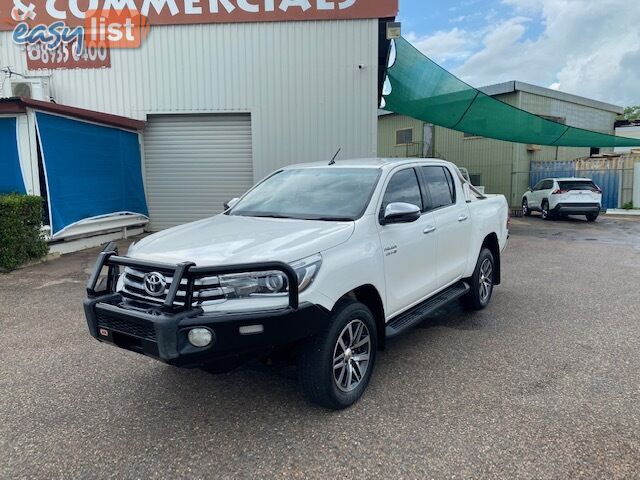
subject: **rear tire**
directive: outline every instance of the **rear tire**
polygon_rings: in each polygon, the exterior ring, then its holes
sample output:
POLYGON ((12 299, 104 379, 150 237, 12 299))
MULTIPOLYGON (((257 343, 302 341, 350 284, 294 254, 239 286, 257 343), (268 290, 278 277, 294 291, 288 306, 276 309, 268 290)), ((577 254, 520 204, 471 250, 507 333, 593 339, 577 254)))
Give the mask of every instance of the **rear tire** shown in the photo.
POLYGON ((522 207, 523 215, 526 216, 531 216, 531 211, 528 206, 528 201, 525 197, 522 201, 522 207))
POLYGON ((341 300, 334 309, 331 315, 329 324, 325 330, 310 340, 301 353, 298 362, 298 370, 300 383, 305 396, 312 402, 329 409, 337 410, 349 407, 361 397, 370 380, 375 363, 377 346, 377 332, 375 319, 367 306, 354 300, 341 300))
POLYGON ((543 200, 542 204, 541 205, 542 218, 545 220, 550 220, 552 219, 552 215, 549 209, 549 204, 547 200, 543 200))
POLYGON ((591 214, 587 214, 586 217, 588 222, 595 222, 597 219, 599 215, 598 213, 589 213, 591 214))
POLYGON ((481 310, 487 307, 490 302, 492 296, 495 276, 495 260, 493 255, 488 248, 482 248, 473 274, 469 281, 471 289, 462 299, 463 305, 470 310, 481 310))

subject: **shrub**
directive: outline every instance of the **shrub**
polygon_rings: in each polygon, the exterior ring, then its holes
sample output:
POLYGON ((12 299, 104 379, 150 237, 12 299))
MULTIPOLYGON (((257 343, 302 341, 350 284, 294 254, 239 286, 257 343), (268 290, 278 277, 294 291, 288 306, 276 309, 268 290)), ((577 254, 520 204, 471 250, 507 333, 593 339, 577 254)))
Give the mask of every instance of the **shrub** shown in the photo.
POLYGON ((41 233, 41 229, 43 213, 43 202, 42 197, 13 194, 0 195, 0 269, 12 270, 30 260, 42 258, 48 252, 48 247, 41 233))
POLYGON ((634 209, 634 206, 632 201, 623 204, 622 208, 626 210, 629 210, 634 209))

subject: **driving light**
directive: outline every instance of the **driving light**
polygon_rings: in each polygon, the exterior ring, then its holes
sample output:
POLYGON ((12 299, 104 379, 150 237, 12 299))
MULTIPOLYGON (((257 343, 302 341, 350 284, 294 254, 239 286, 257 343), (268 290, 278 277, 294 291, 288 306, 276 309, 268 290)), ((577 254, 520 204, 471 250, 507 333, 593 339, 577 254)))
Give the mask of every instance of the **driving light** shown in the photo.
POLYGON ((188 339, 191 344, 196 347, 202 348, 208 346, 212 342, 213 338, 213 334, 209 329, 205 328, 194 328, 188 331, 188 339))

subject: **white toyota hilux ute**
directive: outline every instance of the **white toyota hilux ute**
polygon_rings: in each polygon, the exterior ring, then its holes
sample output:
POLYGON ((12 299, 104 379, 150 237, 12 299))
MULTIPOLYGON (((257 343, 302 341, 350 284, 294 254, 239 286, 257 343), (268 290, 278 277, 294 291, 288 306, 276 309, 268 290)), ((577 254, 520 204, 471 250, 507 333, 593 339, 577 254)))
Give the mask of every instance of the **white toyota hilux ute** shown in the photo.
POLYGON ((126 256, 120 256, 112 243, 102 250, 87 286, 88 297, 84 303, 89 331, 96 339, 179 366, 225 371, 249 360, 273 358, 278 355, 297 359, 301 387, 310 400, 334 410, 351 405, 363 394, 373 372, 377 351, 385 346, 386 340, 406 331, 445 304, 458 300, 471 309, 485 309, 500 278, 501 254, 508 242, 508 205, 503 195, 483 196, 467 183, 453 164, 435 159, 372 159, 296 165, 280 169, 256 185, 240 199, 234 199, 222 214, 153 234, 131 246, 126 256))

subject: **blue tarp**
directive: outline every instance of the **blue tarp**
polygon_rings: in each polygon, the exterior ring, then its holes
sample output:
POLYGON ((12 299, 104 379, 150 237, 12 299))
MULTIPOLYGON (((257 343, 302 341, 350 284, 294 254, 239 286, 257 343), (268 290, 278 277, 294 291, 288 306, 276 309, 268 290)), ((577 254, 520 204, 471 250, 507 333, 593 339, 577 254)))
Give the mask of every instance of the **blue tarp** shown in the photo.
POLYGON ((14 117, 2 117, 0 120, 0 193, 26 193, 19 158, 17 136, 17 119, 14 117))
POLYGON ((141 171, 141 158, 138 134, 114 128, 92 124, 63 117, 37 112, 36 116, 47 182, 47 189, 50 208, 52 233, 57 234, 67 227, 82 220, 117 213, 134 213, 148 216, 141 171))

